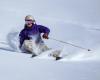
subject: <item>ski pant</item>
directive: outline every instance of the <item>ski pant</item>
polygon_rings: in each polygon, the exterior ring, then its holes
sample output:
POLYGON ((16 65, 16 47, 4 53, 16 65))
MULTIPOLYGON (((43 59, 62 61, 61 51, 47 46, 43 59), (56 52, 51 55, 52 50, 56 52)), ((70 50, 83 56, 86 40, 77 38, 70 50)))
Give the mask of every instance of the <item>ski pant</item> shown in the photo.
POLYGON ((32 40, 25 40, 22 46, 22 51, 25 51, 31 53, 35 55, 38 55, 47 50, 49 50, 49 48, 43 43, 37 43, 39 44, 36 43, 32 40))

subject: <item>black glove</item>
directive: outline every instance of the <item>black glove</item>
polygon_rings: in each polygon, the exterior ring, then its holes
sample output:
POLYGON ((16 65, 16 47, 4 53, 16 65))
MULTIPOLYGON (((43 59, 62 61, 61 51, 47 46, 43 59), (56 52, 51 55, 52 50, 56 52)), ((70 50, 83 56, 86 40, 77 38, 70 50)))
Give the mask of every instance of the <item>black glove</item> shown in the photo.
POLYGON ((42 37, 45 39, 49 39, 48 36, 47 32, 46 34, 45 32, 42 37))

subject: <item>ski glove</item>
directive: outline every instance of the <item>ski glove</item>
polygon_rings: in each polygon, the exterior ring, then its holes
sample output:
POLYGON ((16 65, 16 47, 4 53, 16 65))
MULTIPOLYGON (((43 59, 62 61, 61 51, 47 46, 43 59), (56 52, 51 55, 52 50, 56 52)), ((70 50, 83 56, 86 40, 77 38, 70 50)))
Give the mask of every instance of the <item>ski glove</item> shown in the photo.
POLYGON ((45 39, 48 39, 48 34, 46 33, 44 33, 42 37, 45 39))

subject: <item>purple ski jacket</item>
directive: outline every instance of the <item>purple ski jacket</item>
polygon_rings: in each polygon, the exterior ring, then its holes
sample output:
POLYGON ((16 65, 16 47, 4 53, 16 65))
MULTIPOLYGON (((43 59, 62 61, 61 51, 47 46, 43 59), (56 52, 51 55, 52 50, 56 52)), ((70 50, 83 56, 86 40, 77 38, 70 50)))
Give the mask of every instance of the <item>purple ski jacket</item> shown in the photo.
POLYGON ((34 25, 30 28, 25 25, 24 29, 20 32, 19 36, 20 46, 21 47, 24 41, 25 40, 29 40, 33 38, 30 36, 36 36, 37 40, 36 41, 37 43, 42 42, 44 41, 41 39, 41 33, 45 33, 49 34, 50 30, 50 29, 46 27, 41 25, 33 24, 34 25))

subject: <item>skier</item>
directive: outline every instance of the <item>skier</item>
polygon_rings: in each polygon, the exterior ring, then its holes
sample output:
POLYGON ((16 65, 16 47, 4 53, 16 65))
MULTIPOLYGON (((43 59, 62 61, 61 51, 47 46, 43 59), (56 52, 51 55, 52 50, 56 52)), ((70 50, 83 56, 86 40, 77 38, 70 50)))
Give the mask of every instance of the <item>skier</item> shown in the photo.
POLYGON ((45 45, 43 40, 42 39, 42 38, 46 39, 48 39, 48 34, 49 36, 50 29, 46 27, 41 25, 37 25, 35 20, 32 15, 27 15, 25 18, 25 23, 23 31, 22 29, 19 35, 20 46, 19 44, 19 46, 22 51, 26 51, 33 54, 32 57, 36 56, 37 55, 42 54, 40 53, 49 49, 46 45, 45 45), (42 32, 43 34, 43 35, 41 34, 42 32), (42 35, 42 37, 40 36, 42 35))

